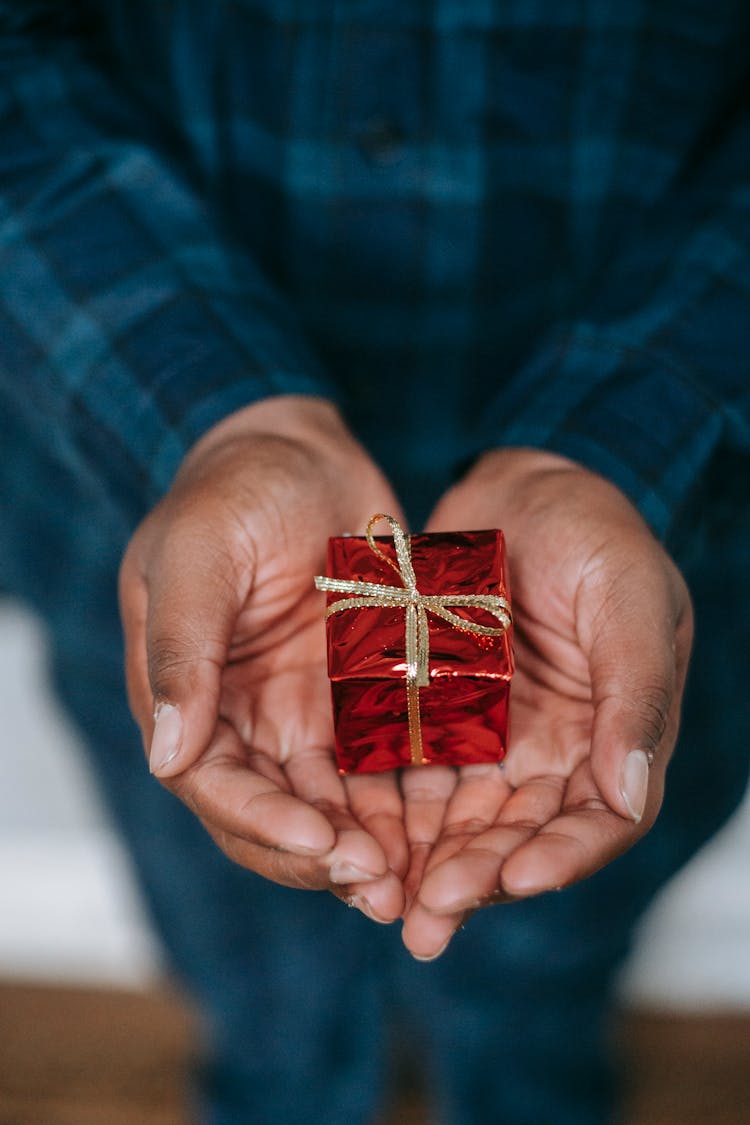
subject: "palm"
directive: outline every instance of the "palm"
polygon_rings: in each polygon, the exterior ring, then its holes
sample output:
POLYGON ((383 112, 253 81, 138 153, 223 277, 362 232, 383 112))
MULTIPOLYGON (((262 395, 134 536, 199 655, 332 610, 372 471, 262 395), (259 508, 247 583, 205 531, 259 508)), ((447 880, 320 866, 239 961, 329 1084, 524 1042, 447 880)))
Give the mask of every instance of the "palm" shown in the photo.
POLYGON ((512 692, 513 755, 505 770, 515 787, 532 778, 549 774, 568 779, 589 753, 593 716, 588 660, 576 638, 576 623, 570 609, 575 603, 576 586, 570 582, 571 589, 565 590, 566 576, 560 573, 548 575, 534 565, 536 554, 532 549, 525 559, 519 559, 519 592, 514 601, 516 671, 512 692), (538 591, 535 604, 530 607, 525 596, 532 589, 538 591), (528 577, 522 572, 529 569, 528 577))

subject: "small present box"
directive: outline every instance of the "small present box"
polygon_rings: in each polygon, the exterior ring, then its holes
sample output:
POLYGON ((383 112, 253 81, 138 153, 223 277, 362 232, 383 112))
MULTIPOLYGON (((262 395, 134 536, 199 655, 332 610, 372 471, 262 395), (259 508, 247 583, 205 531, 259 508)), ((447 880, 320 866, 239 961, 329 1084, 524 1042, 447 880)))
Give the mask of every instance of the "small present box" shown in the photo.
POLYGON ((315 578, 317 588, 327 591, 327 645, 334 713, 337 759, 341 773, 382 771, 400 766, 439 764, 454 765, 502 761, 507 749, 510 678, 513 672, 512 631, 503 535, 496 530, 406 536, 395 519, 373 516, 365 537, 349 536, 329 539, 327 578, 315 578), (374 537, 371 528, 384 518, 392 525, 393 537, 374 537))

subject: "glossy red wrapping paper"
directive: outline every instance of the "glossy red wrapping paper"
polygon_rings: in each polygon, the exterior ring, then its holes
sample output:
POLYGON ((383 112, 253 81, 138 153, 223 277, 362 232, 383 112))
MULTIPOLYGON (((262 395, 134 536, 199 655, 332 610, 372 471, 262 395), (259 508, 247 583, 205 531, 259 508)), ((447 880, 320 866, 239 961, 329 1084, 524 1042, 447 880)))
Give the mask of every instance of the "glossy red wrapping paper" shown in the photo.
MULTIPOLYGON (((341 772, 375 772, 411 764, 405 666, 405 612, 403 608, 367 607, 334 613, 327 620, 328 668, 331 679, 338 764, 341 772)), ((424 763, 457 765, 501 761, 507 751, 509 690, 513 666, 511 628, 500 637, 471 634, 428 612, 430 631, 430 683, 419 692, 424 763)), ((484 531, 413 535, 409 542, 419 592, 424 595, 485 594, 509 596, 502 531, 484 531)), ((364 536, 329 539, 328 576, 400 586, 398 575, 372 552, 364 536)), ((482 608, 455 609, 456 614, 478 624, 496 626, 498 622, 482 608)), ((396 560, 392 539, 378 536, 376 542, 387 556, 396 560)), ((342 595, 328 594, 329 606, 342 595)))

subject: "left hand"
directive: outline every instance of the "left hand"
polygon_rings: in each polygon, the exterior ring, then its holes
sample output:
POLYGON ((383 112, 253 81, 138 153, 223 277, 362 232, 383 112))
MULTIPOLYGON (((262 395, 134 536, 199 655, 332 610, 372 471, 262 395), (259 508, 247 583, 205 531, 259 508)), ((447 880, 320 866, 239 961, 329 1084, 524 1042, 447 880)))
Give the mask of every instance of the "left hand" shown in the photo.
POLYGON ((561 457, 536 450, 513 449, 489 453, 439 503, 426 530, 501 527, 506 532, 514 616, 516 668, 511 691, 511 742, 504 768, 488 765, 403 771, 402 785, 412 858, 403 935, 406 946, 419 959, 431 959, 441 953, 466 916, 481 906, 514 900, 571 884, 589 875, 631 847, 652 826, 661 804, 668 761, 674 748, 692 636, 692 613, 688 590, 678 570, 625 496, 602 478, 561 457))

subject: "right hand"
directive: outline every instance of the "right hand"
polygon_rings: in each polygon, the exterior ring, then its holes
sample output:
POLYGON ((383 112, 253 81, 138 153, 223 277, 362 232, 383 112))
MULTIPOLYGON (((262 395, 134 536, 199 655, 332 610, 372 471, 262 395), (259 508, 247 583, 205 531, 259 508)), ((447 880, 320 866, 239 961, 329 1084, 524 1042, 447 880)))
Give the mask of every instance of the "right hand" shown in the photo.
POLYGON ((324 573, 327 537, 360 532, 375 511, 401 512, 389 484, 328 403, 314 398, 283 396, 252 405, 219 423, 189 452, 169 492, 137 529, 120 568, 120 592, 130 703, 149 753, 152 772, 198 816, 215 841, 232 860, 276 882, 295 887, 331 890, 379 921, 395 921, 404 907, 402 879, 409 862, 403 808, 395 773, 340 778, 335 763, 323 620, 324 598, 313 587, 313 574, 324 573))

